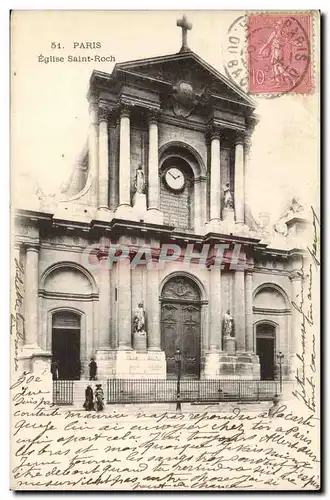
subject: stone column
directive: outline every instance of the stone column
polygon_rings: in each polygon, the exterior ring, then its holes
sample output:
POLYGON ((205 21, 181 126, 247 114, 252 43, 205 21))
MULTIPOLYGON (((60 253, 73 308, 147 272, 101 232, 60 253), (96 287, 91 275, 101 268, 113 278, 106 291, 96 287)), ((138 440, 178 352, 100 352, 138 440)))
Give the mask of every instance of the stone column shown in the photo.
POLYGON ((235 141, 235 207, 236 223, 244 224, 244 139, 241 134, 237 134, 235 141))
POLYGON ((195 233, 199 234, 203 234, 205 229, 205 213, 206 191, 206 177, 200 176, 195 179, 194 185, 195 197, 195 212, 194 223, 195 233))
POLYGON ((158 268, 154 269, 147 269, 147 324, 148 346, 148 351, 161 351, 160 319, 160 313, 159 290, 158 268))
POLYGON ((211 171, 210 194, 210 220, 216 222, 220 221, 220 205, 221 189, 220 166, 220 132, 217 128, 213 128, 211 135, 211 171))
POLYGON ((253 289, 253 275, 252 270, 247 270, 245 277, 245 319, 246 327, 245 344, 245 348, 247 352, 253 352, 254 345, 253 338, 253 295, 252 297, 253 289))
POLYGON ((236 350, 240 352, 245 352, 245 281, 244 270, 235 270, 234 287, 234 321, 236 345, 236 350))
POLYGON ((129 259, 118 261, 118 323, 119 345, 119 350, 131 350, 132 324, 131 290, 131 272, 129 259))
POLYGON ((89 169, 91 173, 92 183, 92 202, 93 206, 98 206, 98 188, 99 174, 98 170, 99 158, 99 141, 98 132, 99 134, 98 125, 98 100, 96 96, 92 95, 90 98, 89 107, 90 123, 89 127, 88 140, 88 161, 89 169))
POLYGON ((253 198, 254 193, 251 193, 251 183, 250 179, 253 172, 253 167, 251 164, 251 157, 252 135, 252 131, 250 130, 244 135, 244 205, 244 218, 245 216, 245 206, 251 206, 251 198, 253 198))
POLYGON ((108 138, 108 110, 104 107, 99 108, 99 172, 98 195, 99 199, 98 201, 100 209, 109 209, 109 161, 108 138))
POLYGON ((103 245, 98 254, 99 264, 100 262, 99 275, 99 328, 98 349, 110 348, 110 310, 111 306, 110 297, 110 271, 108 263, 108 249, 103 245))
POLYGON ((25 343, 27 347, 32 346, 34 347, 38 345, 38 297, 39 275, 39 245, 30 243, 26 247, 26 257, 25 280, 24 306, 25 320, 25 343))
POLYGON ((148 195, 148 202, 147 221, 158 223, 163 223, 163 217, 160 208, 160 184, 159 169, 158 146, 158 111, 155 110, 150 111, 148 116, 149 136, 148 163, 148 185, 147 189, 148 195))
POLYGON ((221 271, 220 266, 215 265, 210 271, 210 279, 209 283, 210 299, 209 303, 210 317, 209 345, 210 351, 217 351, 221 349, 222 341, 222 321, 221 298, 221 271))
POLYGON ((121 107, 120 112, 120 129, 119 162, 119 207, 123 206, 129 207, 131 206, 130 193, 130 180, 131 176, 130 167, 130 110, 126 105, 121 107))

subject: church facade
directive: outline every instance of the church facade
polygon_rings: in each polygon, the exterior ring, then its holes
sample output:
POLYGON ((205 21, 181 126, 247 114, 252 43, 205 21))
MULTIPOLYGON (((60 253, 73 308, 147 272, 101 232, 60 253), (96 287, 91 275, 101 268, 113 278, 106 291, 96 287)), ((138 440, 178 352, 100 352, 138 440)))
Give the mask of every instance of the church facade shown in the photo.
POLYGON ((184 30, 182 49, 176 54, 116 64, 111 74, 93 71, 88 96, 90 115, 88 140, 67 184, 59 195, 54 197, 36 197, 31 206, 19 207, 15 213, 15 266, 22 289, 17 311, 24 323, 17 351, 17 361, 22 369, 35 370, 56 359, 61 379, 87 378, 89 360, 94 357, 98 367, 98 378, 170 378, 176 376, 176 352, 180 349, 183 376, 194 378, 235 378, 273 380, 278 378, 278 359, 283 363, 282 372, 285 379, 294 379, 295 340, 300 336, 299 312, 291 305, 300 292, 304 251, 298 242, 306 223, 300 203, 293 200, 275 233, 254 220, 245 201, 249 169, 253 169, 249 155, 254 126, 258 121, 253 100, 188 48, 184 30))

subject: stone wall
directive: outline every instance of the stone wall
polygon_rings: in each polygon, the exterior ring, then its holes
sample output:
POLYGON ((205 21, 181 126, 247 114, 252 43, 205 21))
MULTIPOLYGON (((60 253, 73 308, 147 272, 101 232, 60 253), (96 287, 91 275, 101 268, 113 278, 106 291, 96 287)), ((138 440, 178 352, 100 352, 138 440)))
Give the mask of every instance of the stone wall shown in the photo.
POLYGON ((193 198, 191 190, 188 185, 181 193, 175 193, 170 191, 165 187, 163 182, 161 182, 160 203, 160 208, 164 215, 164 224, 172 225, 179 230, 186 229, 193 229, 193 223, 192 208, 193 198))
POLYGON ((163 123, 159 123, 159 147, 161 147, 165 144, 172 141, 180 141, 185 143, 191 146, 198 152, 202 159, 206 166, 207 160, 207 145, 205 136, 204 132, 196 130, 192 130, 177 126, 175 126, 163 123))

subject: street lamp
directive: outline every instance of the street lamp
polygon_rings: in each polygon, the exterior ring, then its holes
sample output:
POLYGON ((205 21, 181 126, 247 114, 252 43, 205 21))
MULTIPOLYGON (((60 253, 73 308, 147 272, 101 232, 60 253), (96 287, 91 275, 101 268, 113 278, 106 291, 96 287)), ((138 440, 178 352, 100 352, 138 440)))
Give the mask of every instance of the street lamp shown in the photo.
POLYGON ((278 362, 279 366, 280 384, 280 393, 282 393, 282 365, 284 357, 284 354, 281 352, 280 351, 277 355, 278 362))
POLYGON ((182 358, 180 349, 176 349, 175 354, 175 359, 177 366, 177 396, 176 411, 181 412, 180 390, 181 368, 181 360, 182 358))

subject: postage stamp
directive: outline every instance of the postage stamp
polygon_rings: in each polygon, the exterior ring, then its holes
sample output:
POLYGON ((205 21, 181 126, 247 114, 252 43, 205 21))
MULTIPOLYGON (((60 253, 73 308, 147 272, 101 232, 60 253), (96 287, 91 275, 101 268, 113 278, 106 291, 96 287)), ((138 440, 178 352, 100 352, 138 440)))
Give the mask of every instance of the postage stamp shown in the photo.
POLYGON ((313 90, 311 53, 312 31, 312 15, 308 13, 284 14, 263 13, 261 14, 248 14, 247 19, 247 46, 248 74, 248 92, 255 94, 289 93, 308 94, 313 90))

